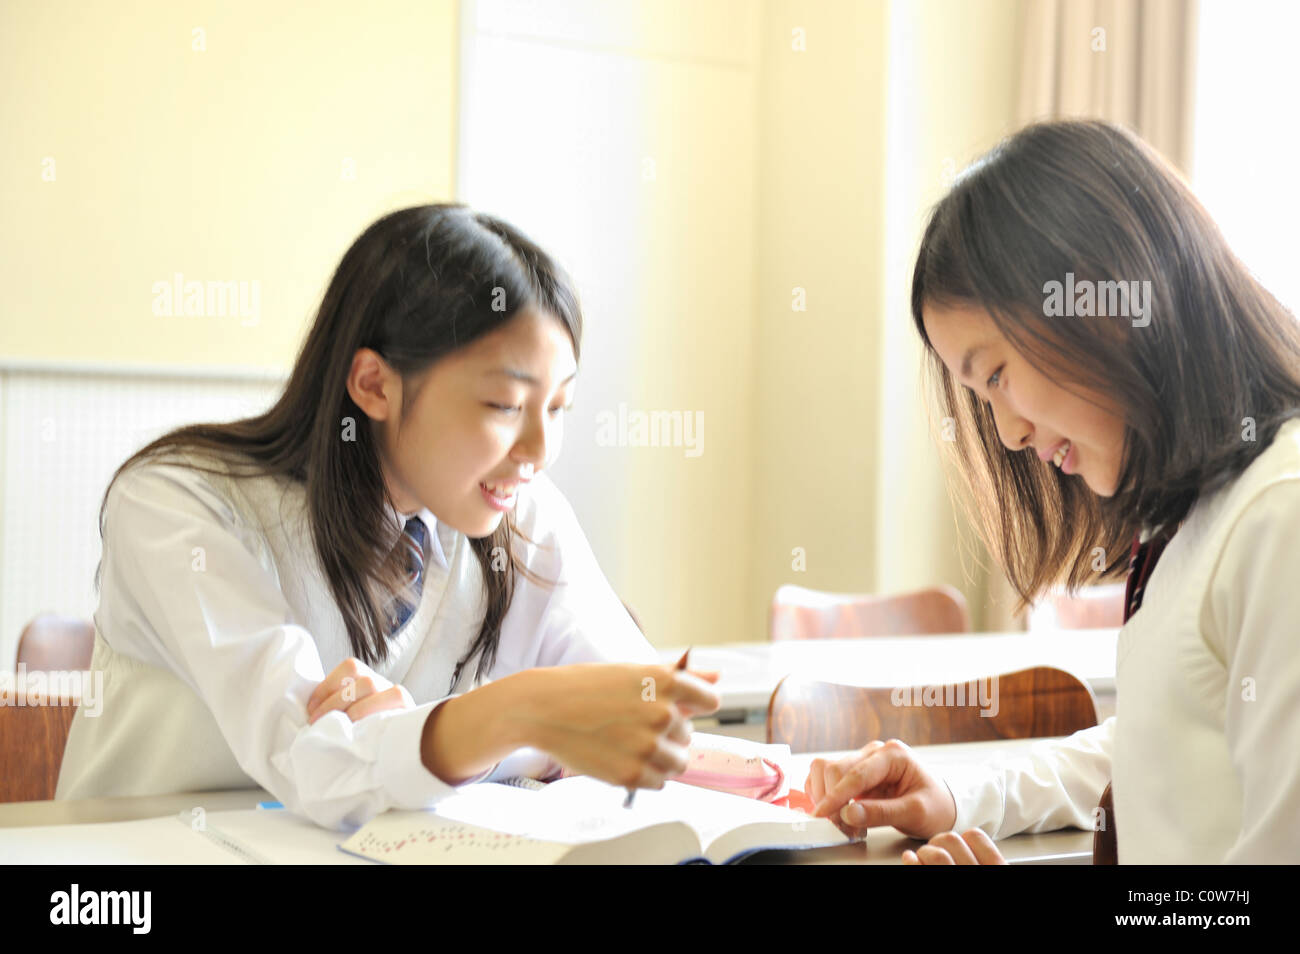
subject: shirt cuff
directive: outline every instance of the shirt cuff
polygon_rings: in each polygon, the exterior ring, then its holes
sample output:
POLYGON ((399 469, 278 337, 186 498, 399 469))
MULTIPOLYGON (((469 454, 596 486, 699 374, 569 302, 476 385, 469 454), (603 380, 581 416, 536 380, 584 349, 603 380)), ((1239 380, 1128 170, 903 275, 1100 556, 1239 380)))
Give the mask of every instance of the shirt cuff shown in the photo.
POLYGON ((521 747, 508 755, 491 770, 487 781, 496 781, 516 777, 539 779, 548 779, 561 771, 562 767, 545 752, 531 747, 521 747))
POLYGON ((953 797, 956 807, 956 817, 953 828, 958 834, 976 827, 983 830, 994 839, 1003 822, 1005 811, 1004 794, 996 772, 982 765, 954 765, 943 768, 943 779, 953 797))
POLYGON ((425 767, 422 760, 422 738, 425 725, 435 709, 456 696, 448 697, 399 712, 388 718, 380 748, 378 767, 384 786, 389 793, 394 807, 404 810, 418 810, 426 808, 457 791, 458 787, 480 781, 492 772, 497 766, 488 769, 455 785, 446 783, 425 767))

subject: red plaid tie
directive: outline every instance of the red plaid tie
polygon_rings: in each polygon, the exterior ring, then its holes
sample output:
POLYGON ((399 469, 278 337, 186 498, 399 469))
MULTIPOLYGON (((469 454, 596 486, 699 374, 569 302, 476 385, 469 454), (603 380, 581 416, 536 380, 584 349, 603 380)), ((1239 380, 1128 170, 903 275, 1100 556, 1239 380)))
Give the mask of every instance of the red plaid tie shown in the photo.
POLYGON ((1131 554, 1126 586, 1124 622, 1128 621, 1141 607, 1146 585, 1156 564, 1173 535, 1171 531, 1162 529, 1145 543, 1140 543, 1140 535, 1135 536, 1131 554))

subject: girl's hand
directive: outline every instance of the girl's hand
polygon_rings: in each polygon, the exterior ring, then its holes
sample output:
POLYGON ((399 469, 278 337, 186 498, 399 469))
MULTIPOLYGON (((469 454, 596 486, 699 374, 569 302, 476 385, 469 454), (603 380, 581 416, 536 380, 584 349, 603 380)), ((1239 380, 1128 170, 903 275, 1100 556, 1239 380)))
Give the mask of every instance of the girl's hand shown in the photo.
POLYGON ((838 812, 842 823, 852 829, 888 825, 911 837, 924 839, 949 830, 956 823, 956 804, 945 783, 928 772, 916 759, 911 749, 895 738, 887 742, 873 741, 854 754, 838 761, 814 758, 804 790, 814 803, 814 815, 824 817, 838 812))
POLYGON ((908 850, 902 853, 902 862, 906 865, 966 865, 983 864, 1004 865, 1008 864, 990 837, 981 829, 970 829, 959 837, 956 832, 950 831, 937 835, 915 852, 908 850))
POLYGON ((354 723, 375 712, 390 709, 414 708, 415 702, 406 688, 392 683, 355 658, 349 657, 336 666, 314 690, 307 703, 308 720, 311 725, 327 712, 334 710, 344 711, 354 723))
POLYGON ((699 673, 667 667, 630 664, 587 663, 531 670, 520 674, 530 680, 514 715, 524 736, 564 766, 565 774, 588 775, 619 786, 662 789, 664 781, 687 769, 687 752, 691 735, 690 716, 716 711, 721 702, 711 683, 717 681, 718 673, 699 673))

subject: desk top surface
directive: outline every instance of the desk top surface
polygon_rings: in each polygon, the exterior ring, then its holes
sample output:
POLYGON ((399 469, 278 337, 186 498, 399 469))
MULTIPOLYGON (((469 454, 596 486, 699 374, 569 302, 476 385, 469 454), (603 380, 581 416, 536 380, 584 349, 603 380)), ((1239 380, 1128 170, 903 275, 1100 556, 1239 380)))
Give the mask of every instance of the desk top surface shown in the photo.
MULTIPOLYGON (((945 636, 917 636, 731 643, 691 647, 690 667, 721 672, 718 687, 724 709, 765 709, 774 687, 787 675, 862 686, 909 686, 952 683, 1044 665, 1067 670, 1089 684, 1095 693, 1113 695, 1118 629, 964 634, 945 636)), ((674 663, 688 647, 678 646, 656 650, 663 663, 674 663)))
MULTIPOLYGON (((274 797, 261 789, 215 792, 185 793, 155 796, 102 798, 78 801, 48 801, 0 804, 0 857, 4 857, 4 828, 102 823, 160 817, 200 807, 207 812, 248 809, 274 797)), ((886 827, 869 829, 865 843, 802 851, 765 852, 760 860, 778 863, 819 864, 900 864, 902 851, 922 844, 886 827)), ((1012 863, 1091 863, 1092 832, 1068 829, 1055 832, 1014 836, 999 843, 1000 850, 1012 863)), ((1020 754, 1038 740, 1004 740, 987 742, 914 747, 924 760, 940 770, 944 764, 970 763, 1020 754)), ((347 836, 324 829, 313 829, 309 837, 320 840, 321 858, 345 863, 349 857, 333 847, 347 836)), ((847 752, 797 754, 793 759, 794 784, 801 787, 813 757, 841 757, 847 752)))

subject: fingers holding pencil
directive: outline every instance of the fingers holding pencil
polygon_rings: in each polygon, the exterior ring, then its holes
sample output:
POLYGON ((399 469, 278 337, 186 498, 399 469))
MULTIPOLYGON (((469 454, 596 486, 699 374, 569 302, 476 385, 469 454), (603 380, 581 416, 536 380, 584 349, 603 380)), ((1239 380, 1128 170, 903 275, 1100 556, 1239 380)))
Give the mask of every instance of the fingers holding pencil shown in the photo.
MULTIPOLYGON (((721 702, 712 686, 720 675, 716 672, 692 672, 687 669, 691 649, 688 648, 673 667, 670 678, 664 688, 664 696, 672 701, 676 713, 665 734, 666 738, 684 747, 689 746, 691 727, 688 720, 691 715, 716 711, 721 702)), ((636 788, 629 788, 623 807, 630 808, 634 801, 636 788)), ((651 699, 655 697, 652 689, 651 699)))
POLYGON ((549 754, 570 774, 591 776, 625 788, 662 788, 666 780, 686 771, 693 715, 715 712, 720 704, 714 673, 693 674, 686 668, 690 656, 679 660, 677 666, 618 663, 580 663, 532 669, 511 678, 520 681, 519 703, 511 709, 510 719, 517 737, 549 754))

